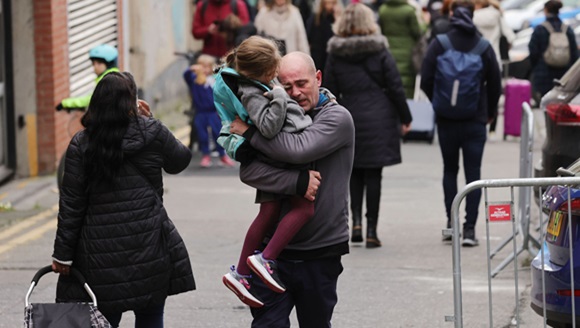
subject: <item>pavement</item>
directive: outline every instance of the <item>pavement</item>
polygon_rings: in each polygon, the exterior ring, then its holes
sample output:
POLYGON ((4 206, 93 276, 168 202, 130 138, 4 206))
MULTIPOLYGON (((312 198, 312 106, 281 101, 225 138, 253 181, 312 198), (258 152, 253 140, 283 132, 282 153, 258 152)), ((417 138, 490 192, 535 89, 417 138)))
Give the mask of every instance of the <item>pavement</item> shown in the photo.
MULTIPOLYGON (((351 253, 343 258, 344 272, 339 281, 339 299, 333 321, 333 327, 453 327, 453 323, 445 321, 445 316, 453 316, 453 275, 450 244, 440 242, 445 220, 441 185, 442 165, 437 140, 433 145, 420 142, 407 142, 402 145, 403 164, 384 168, 379 233, 384 247, 370 250, 359 244, 351 245, 351 253)), ((190 253, 198 287, 196 291, 169 298, 166 308, 166 327, 248 327, 251 321, 250 312, 221 283, 220 279, 237 256, 246 230, 257 210, 253 203, 254 191, 238 181, 237 169, 217 166, 203 170, 198 164, 200 157, 196 152, 189 168, 177 176, 165 176, 165 206, 183 236, 190 253), (230 198, 229 206, 216 206, 216 196, 230 198)), ((58 195, 55 176, 13 180, 0 186, 0 295, 0 328, 21 324, 23 306, 22 301, 35 270, 49 263, 56 222, 58 195)), ((492 280, 492 324, 490 324, 484 211, 483 198, 476 230, 481 243, 479 247, 461 249, 463 327, 543 327, 541 318, 529 308, 530 273, 528 264, 532 256, 525 252, 518 257, 517 265, 511 264, 492 280), (517 305, 520 321, 514 319, 517 305), (515 281, 516 267, 518 274, 517 291, 515 281)), ((519 138, 509 137, 505 140, 490 141, 486 146, 482 174, 484 179, 514 178, 519 176, 519 138)), ((490 224, 489 244, 492 249, 511 234, 511 224, 490 224)), ((538 160, 544 133, 543 115, 535 109, 534 163, 538 160)), ((509 190, 489 189, 489 201, 509 201, 509 190)), ((54 287, 49 279, 46 285, 37 287, 38 297, 47 300, 54 294, 54 287)), ((502 250, 490 263, 492 269, 511 253, 511 245, 502 250)), ((121 327, 132 327, 132 314, 123 317, 121 327)), ((182 128, 174 132, 183 140, 187 139, 188 129, 182 128)), ((500 115, 497 134, 501 136, 503 123, 500 115)), ((461 171, 459 181, 462 187, 463 177, 461 171)), ((294 316, 291 324, 298 326, 294 316)))

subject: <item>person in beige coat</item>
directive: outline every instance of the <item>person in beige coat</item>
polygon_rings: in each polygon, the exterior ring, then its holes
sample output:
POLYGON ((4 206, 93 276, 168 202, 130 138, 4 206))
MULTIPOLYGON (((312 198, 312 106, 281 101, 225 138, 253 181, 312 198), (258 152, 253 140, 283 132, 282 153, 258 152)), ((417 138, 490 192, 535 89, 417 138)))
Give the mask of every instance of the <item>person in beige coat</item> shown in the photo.
POLYGON ((284 41, 285 45, 285 53, 298 51, 310 54, 309 45, 302 17, 298 8, 291 4, 291 0, 274 0, 266 2, 265 6, 261 7, 255 19, 254 24, 259 33, 284 41))
MULTIPOLYGON (((496 0, 474 0, 475 10, 473 16, 473 22, 483 37, 489 41, 496 55, 497 62, 501 64, 502 60, 500 53, 500 39, 502 35, 506 37, 508 44, 511 44, 515 38, 515 34, 507 24, 502 15, 501 7, 496 0)), ((500 64, 500 70, 502 70, 502 66, 500 64)))

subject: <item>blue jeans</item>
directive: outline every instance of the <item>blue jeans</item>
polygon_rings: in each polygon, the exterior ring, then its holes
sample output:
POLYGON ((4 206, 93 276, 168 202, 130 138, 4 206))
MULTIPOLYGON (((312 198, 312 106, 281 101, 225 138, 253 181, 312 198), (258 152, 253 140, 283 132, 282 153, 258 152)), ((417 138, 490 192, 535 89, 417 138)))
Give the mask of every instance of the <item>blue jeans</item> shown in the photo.
MULTIPOLYGON (((163 328, 163 324, 164 308, 165 302, 150 306, 149 307, 134 311, 135 317, 135 328, 163 328)), ((114 328, 118 328, 122 317, 123 312, 107 313, 103 312, 103 314, 114 328)))
POLYGON ((261 308, 250 308, 253 317, 252 328, 286 328, 291 326, 289 317, 293 308, 296 307, 296 312, 300 328, 320 328, 331 327, 331 320, 334 308, 338 300, 337 291, 337 280, 343 269, 340 256, 325 259, 302 261, 294 261, 278 260, 278 273, 286 288, 286 292, 280 294, 272 291, 261 282, 260 278, 254 278, 252 282, 252 288, 256 295, 264 302, 265 306, 261 308))
MULTIPOLYGON (((438 122, 437 128, 440 148, 443 159, 444 169, 443 181, 444 199, 448 222, 451 218, 451 208, 453 200, 458 191, 457 182, 457 177, 459 169, 459 155, 461 150, 466 183, 467 184, 480 179, 481 173, 481 166, 486 136, 486 124, 472 121, 467 122, 463 121, 445 121, 443 122, 438 122)), ((481 190, 477 189, 467 194, 465 202, 466 220, 463 227, 464 229, 472 229, 475 227, 478 215, 478 209, 481 198, 481 190)))

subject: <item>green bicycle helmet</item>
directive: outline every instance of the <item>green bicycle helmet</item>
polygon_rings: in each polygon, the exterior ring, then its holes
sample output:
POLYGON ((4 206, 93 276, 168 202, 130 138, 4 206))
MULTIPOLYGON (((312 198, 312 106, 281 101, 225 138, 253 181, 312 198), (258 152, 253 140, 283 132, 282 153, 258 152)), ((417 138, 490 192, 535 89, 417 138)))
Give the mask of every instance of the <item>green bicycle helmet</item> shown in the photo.
POLYGON ((102 44, 104 45, 99 45, 90 49, 89 52, 89 58, 92 60, 98 60, 104 62, 107 66, 107 68, 116 67, 117 65, 118 52, 116 48, 106 44, 102 44))

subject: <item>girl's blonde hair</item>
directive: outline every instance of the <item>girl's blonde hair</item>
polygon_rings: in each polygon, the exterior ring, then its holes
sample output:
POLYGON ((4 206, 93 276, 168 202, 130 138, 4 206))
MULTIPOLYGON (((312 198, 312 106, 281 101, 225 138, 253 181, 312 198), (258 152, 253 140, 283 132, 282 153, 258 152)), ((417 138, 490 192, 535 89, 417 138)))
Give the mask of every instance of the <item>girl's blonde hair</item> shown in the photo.
POLYGON ((364 4, 360 3, 352 3, 347 6, 345 11, 341 16, 336 27, 336 35, 343 37, 347 37, 355 35, 368 35, 375 34, 378 30, 378 25, 376 24, 374 14, 370 8, 364 4))
POLYGON ((275 71, 278 67, 281 61, 281 57, 278 46, 275 41, 259 36, 251 36, 242 42, 239 46, 228 53, 225 60, 226 65, 234 69, 240 74, 251 79, 258 79, 275 71))

